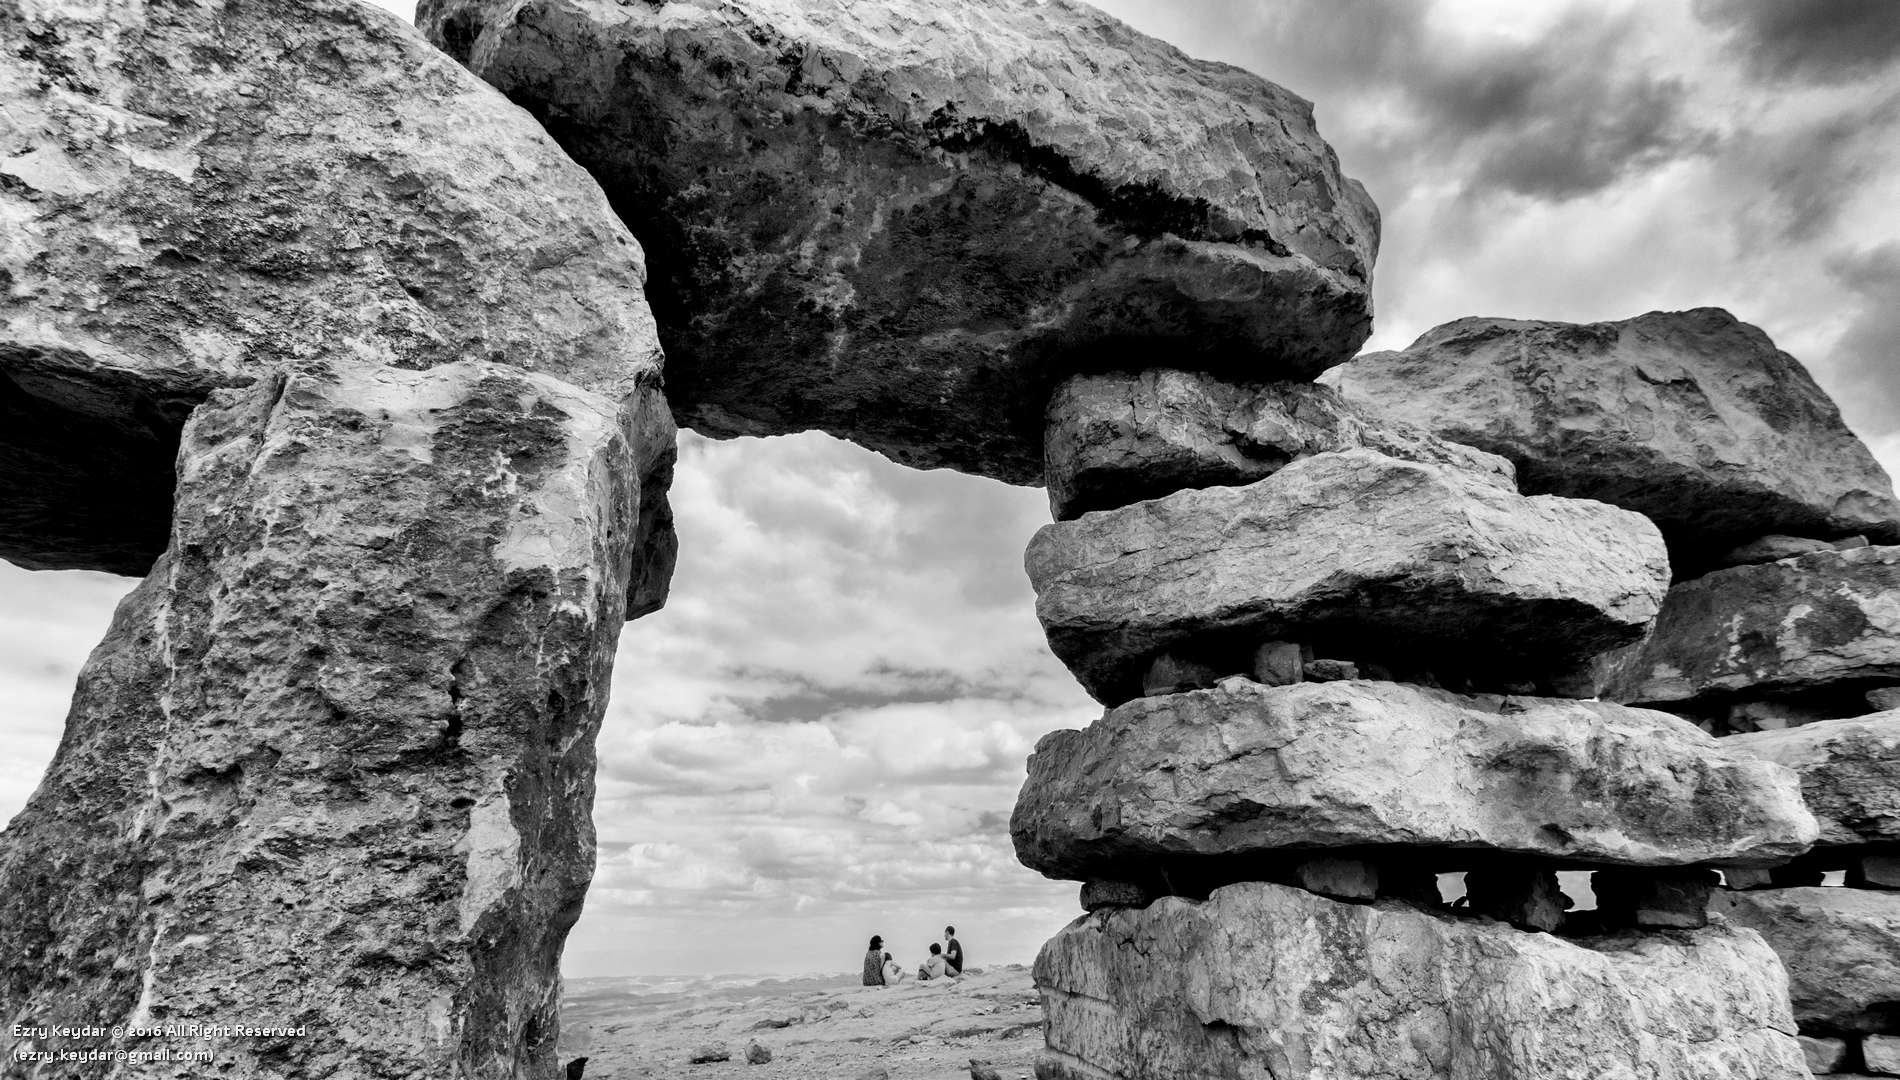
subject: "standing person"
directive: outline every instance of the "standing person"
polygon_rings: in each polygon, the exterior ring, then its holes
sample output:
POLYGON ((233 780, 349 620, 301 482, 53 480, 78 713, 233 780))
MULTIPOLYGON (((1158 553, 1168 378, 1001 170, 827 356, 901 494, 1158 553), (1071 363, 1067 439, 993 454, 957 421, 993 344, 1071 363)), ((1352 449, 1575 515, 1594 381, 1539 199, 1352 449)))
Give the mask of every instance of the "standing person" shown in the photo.
POLYGON ((962 947, 955 936, 956 931, 954 926, 946 926, 944 933, 945 941, 945 959, 949 974, 953 976, 960 976, 964 967, 964 955, 962 947))
POLYGON ((868 950, 864 958, 862 975, 863 985, 870 986, 886 986, 885 967, 892 959, 891 955, 883 950, 881 936, 873 935, 869 940, 868 950))

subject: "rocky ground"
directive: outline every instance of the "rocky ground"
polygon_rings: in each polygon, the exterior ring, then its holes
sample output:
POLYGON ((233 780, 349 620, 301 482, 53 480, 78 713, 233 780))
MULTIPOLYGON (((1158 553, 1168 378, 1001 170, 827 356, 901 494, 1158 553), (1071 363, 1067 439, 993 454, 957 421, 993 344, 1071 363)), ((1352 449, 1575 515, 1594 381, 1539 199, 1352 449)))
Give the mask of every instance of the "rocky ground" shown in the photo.
POLYGON ((570 981, 563 1012, 562 1061, 587 1056, 586 1080, 747 1077, 753 1080, 857 1080, 874 1076, 893 1080, 950 1080, 969 1076, 971 1059, 988 1061, 1005 1080, 1027 1080, 1042 1042, 1042 1014, 1028 968, 1018 964, 978 970, 960 980, 883 988, 858 986, 854 977, 773 980, 737 987, 700 986, 663 994, 609 980, 570 981), (732 1053, 728 1061, 694 1064, 689 1060, 701 1046, 722 1045, 732 1053), (749 1065, 745 1049, 754 1040, 772 1052, 770 1062, 749 1065))

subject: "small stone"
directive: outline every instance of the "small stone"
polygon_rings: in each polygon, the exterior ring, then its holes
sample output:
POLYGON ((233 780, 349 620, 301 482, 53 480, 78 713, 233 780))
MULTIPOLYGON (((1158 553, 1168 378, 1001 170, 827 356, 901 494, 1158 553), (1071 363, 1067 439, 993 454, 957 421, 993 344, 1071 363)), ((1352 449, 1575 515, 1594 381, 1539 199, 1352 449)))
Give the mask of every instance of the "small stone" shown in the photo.
POLYGON ((970 1059, 970 1074, 971 1080, 1003 1080, 999 1071, 992 1066, 990 1062, 977 1059, 970 1059))
POLYGON ((1730 733, 1752 733, 1766 731, 1783 731, 1809 721, 1829 718, 1823 715, 1811 716, 1778 702, 1759 701, 1737 703, 1729 708, 1726 726, 1730 733))
POLYGON ((1852 876, 1852 884, 1865 888, 1900 889, 1900 855, 1893 854, 1865 855, 1859 862, 1856 874, 1852 876))
POLYGON ((745 1054, 748 1064, 757 1065, 769 1063, 773 1058, 772 1050, 753 1039, 746 1046, 745 1054))
POLYGON ((1151 902, 1153 897, 1144 887, 1130 882, 1098 879, 1085 882, 1080 890, 1080 903, 1083 909, 1091 912, 1105 908, 1144 908, 1151 902))
POLYGON ((1736 548, 1718 560, 1720 567, 1767 563, 1833 549, 1834 545, 1826 541, 1775 534, 1770 534, 1736 548))
POLYGON ((1620 927, 1695 929, 1707 926, 1709 899, 1716 883, 1716 874, 1711 870, 1692 868, 1672 869, 1627 869, 1601 870, 1592 875, 1592 889, 1606 925, 1620 927))
POLYGON ((1772 884, 1772 872, 1765 868, 1723 868, 1721 872, 1724 887, 1733 890, 1744 890, 1766 888, 1772 884))
POLYGON ((1303 681, 1303 650, 1300 644, 1280 641, 1269 641, 1259 646, 1254 657, 1253 672, 1255 680, 1267 686, 1289 685, 1303 681))
POLYGON ((1526 929, 1553 932, 1561 926, 1571 902, 1562 892, 1554 872, 1533 866, 1499 866, 1470 871, 1466 877, 1467 897, 1471 911, 1526 929))
POLYGON ((1835 1038, 1821 1038, 1799 1035, 1797 1037, 1810 1071, 1819 1074, 1835 1073, 1844 1062, 1847 1051, 1846 1040, 1835 1038))
POLYGON ((1143 682, 1143 695, 1149 697, 1161 696, 1212 687, 1220 680, 1221 674, 1208 665, 1195 661, 1182 659, 1171 653, 1162 653, 1151 663, 1143 682))
POLYGON ((568 1062, 565 1068, 565 1080, 583 1080, 586 1066, 589 1058, 581 1057, 568 1062))
POLYGON ((1379 872, 1372 864, 1362 860, 1334 858, 1306 859, 1295 866, 1292 875, 1292 883, 1305 890, 1338 899, 1353 900, 1371 900, 1377 897, 1379 888, 1379 872))
POLYGON ((700 1064, 729 1061, 732 1056, 730 1049, 724 1044, 705 1044, 694 1049, 689 1056, 689 1063, 700 1064))
POLYGON ((1865 1067, 1868 1072, 1883 1076, 1900 1076, 1900 1036, 1888 1035, 1867 1035, 1862 1043, 1862 1054, 1865 1067))
POLYGON ((1900 686, 1884 687, 1870 691, 1866 695, 1866 700, 1869 707, 1878 712, 1900 710, 1900 686))
POLYGON ((1323 683, 1359 679, 1359 669, 1354 663, 1331 659, 1321 659, 1308 662, 1302 667, 1305 681, 1323 683))
POLYGON ((891 1080, 889 1070, 882 1066, 875 1066, 856 1076, 855 1080, 891 1080))
POLYGON ((1870 540, 1864 535, 1856 535, 1836 541, 1831 546, 1837 550, 1851 550, 1870 546, 1870 540))

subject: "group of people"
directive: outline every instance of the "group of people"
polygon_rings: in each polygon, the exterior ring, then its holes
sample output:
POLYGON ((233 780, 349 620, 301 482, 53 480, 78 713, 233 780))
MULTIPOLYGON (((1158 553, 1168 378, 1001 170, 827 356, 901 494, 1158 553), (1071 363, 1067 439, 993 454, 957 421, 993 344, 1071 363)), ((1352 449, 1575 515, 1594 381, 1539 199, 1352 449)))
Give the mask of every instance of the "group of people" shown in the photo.
MULTIPOLYGON (((920 982, 936 979, 952 979, 961 975, 964 968, 964 954, 954 926, 945 926, 943 942, 930 943, 928 956, 917 969, 916 977, 920 982)), ((903 966, 884 950, 882 937, 874 934, 870 939, 863 966, 863 984, 869 986, 887 986, 899 984, 908 976, 903 966)))

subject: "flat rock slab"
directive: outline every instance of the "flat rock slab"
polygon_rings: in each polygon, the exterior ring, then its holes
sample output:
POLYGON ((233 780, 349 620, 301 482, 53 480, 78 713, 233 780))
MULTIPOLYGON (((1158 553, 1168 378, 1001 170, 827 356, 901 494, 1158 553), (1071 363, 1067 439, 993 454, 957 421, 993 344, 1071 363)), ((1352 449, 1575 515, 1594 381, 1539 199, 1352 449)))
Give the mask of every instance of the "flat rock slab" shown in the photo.
MULTIPOLYGON (((0 273, 0 556, 30 568, 84 568, 142 576, 166 544, 176 452, 185 416, 209 393, 307 362, 341 357, 411 369, 482 359, 549 373, 615 400, 657 395, 662 352, 645 298, 642 253, 593 181, 520 109, 431 47, 413 27, 371 5, 341 0, 251 0, 236 6, 0 2, 0 273)), ((655 571, 671 571, 671 527, 664 505, 672 442, 646 439, 645 530, 654 536, 655 571)), ((634 608, 656 607, 666 575, 634 584, 634 608)))
POLYGON ((1285 640, 1418 660, 1449 650, 1457 662, 1496 672, 1564 668, 1636 639, 1654 616, 1669 581, 1665 549, 1654 527, 1639 515, 1599 503, 1519 495, 1497 475, 1397 459, 1363 449, 1307 457, 1252 485, 1191 490, 1046 526, 1032 539, 1025 561, 1051 647, 1096 698, 1111 706, 1137 695, 1147 663, 1163 651, 1251 649, 1264 640, 1285 640))
POLYGON ((1753 756, 1788 767, 1798 775, 1803 799, 1820 824, 1820 846, 1849 846, 1900 843, 1900 710, 1863 717, 1825 721, 1785 730, 1734 735, 1720 741, 1733 754, 1753 756))
POLYGON ((1435 915, 1401 903, 1345 904, 1269 883, 1223 888, 1202 904, 1166 897, 1143 909, 1109 909, 1079 918, 1043 947, 1034 970, 1044 1001, 1048 1047, 1036 1073, 1041 1080, 1171 1080, 1183 1077, 1272 1077, 1276 1080, 1557 1080, 1639 1076, 1649 1080, 1804 1080, 1808 1076, 1777 959, 1754 934, 1723 927, 1668 934, 1628 934, 1576 941, 1516 930, 1492 921, 1435 915))
POLYGON ((1891 480, 1799 362, 1776 348, 1763 332, 1719 309, 1705 308, 1588 325, 1471 317, 1434 328, 1404 351, 1366 354, 1328 376, 1329 383, 1385 415, 1509 458, 1517 465, 1525 491, 1597 499, 1644 513, 1661 526, 1680 574, 1698 572, 1735 547, 1768 533, 1831 539, 1864 534, 1882 543, 1900 542, 1900 511, 1891 480))
POLYGON ((1231 679, 1215 689, 1133 701, 1111 710, 1085 730, 1053 732, 1037 745, 1011 824, 1017 853, 1024 865, 1055 878, 1127 878, 1130 869, 1184 857, 1246 857, 1290 849, 1404 845, 1531 855, 1595 865, 1654 866, 1783 860, 1807 851, 1816 829, 1788 769, 1726 752, 1716 739, 1674 716, 1601 703, 1542 698, 1467 697, 1396 683, 1355 681, 1273 687, 1231 679))
POLYGON ((669 360, 668 391, 682 422, 708 435, 765 435, 820 428, 921 468, 947 466, 1028 485, 1040 481, 1041 410, 1060 374, 1165 355, 1173 366, 1238 370, 1258 379, 1307 379, 1351 356, 1368 335, 1378 212, 1317 133, 1310 103, 1238 67, 1199 61, 1070 0, 990 0, 978 6, 911 0, 692 0, 631 4, 608 0, 424 0, 417 21, 451 54, 541 117, 554 137, 601 181, 653 260, 653 298, 669 360))
POLYGON ((1653 628, 1641 643, 1606 660, 1600 677, 1601 696, 1609 700, 1676 707, 1720 704, 1738 699, 1832 693, 1859 700, 1872 686, 1900 683, 1900 547, 1872 547, 1812 554, 1778 562, 1725 569, 1671 588, 1653 628))
POLYGON ((1757 931, 1786 964, 1795 1015, 1804 1032, 1820 1035, 1875 1033, 1900 1034, 1900 892, 1826 887, 1807 887, 1716 893, 1710 908, 1736 925, 1757 931))
POLYGON ((593 869, 594 746, 625 606, 640 495, 638 430, 616 400, 510 366, 473 361, 418 372, 342 362, 264 377, 248 388, 216 391, 195 411, 182 439, 173 542, 156 570, 129 596, 82 674, 62 742, 44 782, 0 837, 0 1002, 20 1022, 100 1026, 99 1038, 40 1041, 0 1028, 0 1055, 22 1050, 213 1052, 218 1063, 109 1061, 86 1074, 100 1077, 505 1078, 554 1075, 561 953, 593 869), (110 1037, 105 1028, 196 1023, 305 1027, 298 1036, 110 1037))
POLYGON ((1150 368, 1140 372, 1075 376, 1061 384, 1051 398, 1045 414, 1044 477, 1054 518, 1061 520, 1191 488, 1242 485, 1261 480, 1294 460, 1323 452, 1364 447, 1396 458, 1465 467, 1515 481, 1515 470, 1506 459, 1438 438, 1402 422, 1377 420, 1329 387, 1306 383, 1239 383, 1203 373, 1150 368))

